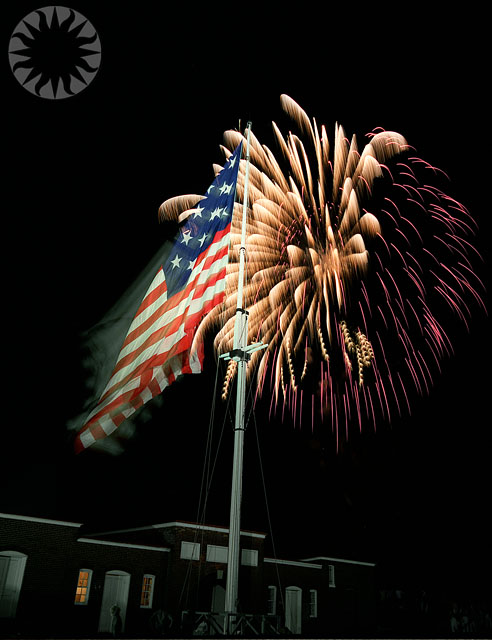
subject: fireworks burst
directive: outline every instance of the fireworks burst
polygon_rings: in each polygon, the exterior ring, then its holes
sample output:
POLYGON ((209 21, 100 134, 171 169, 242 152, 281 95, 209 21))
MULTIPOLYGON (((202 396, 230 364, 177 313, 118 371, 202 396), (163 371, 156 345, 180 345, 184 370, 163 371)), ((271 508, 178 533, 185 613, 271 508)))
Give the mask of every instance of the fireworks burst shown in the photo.
MULTIPOLYGON (((290 411, 296 422, 309 410, 314 425, 315 415, 330 416, 335 436, 347 436, 350 422, 376 421, 379 414, 390 420, 394 411, 410 410, 409 396, 412 387, 420 393, 428 392, 443 357, 453 351, 451 342, 435 312, 448 306, 465 324, 470 315, 469 300, 474 300, 483 307, 472 267, 474 222, 464 207, 429 181, 441 172, 417 157, 401 134, 375 129, 360 153, 355 135, 349 140, 339 124, 331 146, 324 126, 320 129, 289 96, 281 96, 282 107, 300 129, 300 136, 290 133, 284 137, 274 122, 272 127, 282 156, 278 158, 251 134, 251 156, 248 193, 247 258, 244 305, 249 312, 249 342, 264 341, 269 347, 253 354, 248 369, 250 380, 255 374, 257 395, 262 395, 266 386, 272 388, 270 411, 290 411)), ((210 331, 215 333, 214 347, 218 354, 232 350, 236 306, 242 207, 246 160, 242 160, 237 189, 237 204, 233 220, 225 302, 203 320, 195 339, 202 340, 210 331)), ((164 202, 160 209, 161 218, 181 220, 189 216, 200 197, 188 194, 164 202)), ((227 158, 243 137, 238 131, 226 131, 222 148, 227 158)), ((225 397, 235 373, 235 361, 230 361, 222 390, 225 397)), ((213 165, 216 173, 223 167, 213 165)))

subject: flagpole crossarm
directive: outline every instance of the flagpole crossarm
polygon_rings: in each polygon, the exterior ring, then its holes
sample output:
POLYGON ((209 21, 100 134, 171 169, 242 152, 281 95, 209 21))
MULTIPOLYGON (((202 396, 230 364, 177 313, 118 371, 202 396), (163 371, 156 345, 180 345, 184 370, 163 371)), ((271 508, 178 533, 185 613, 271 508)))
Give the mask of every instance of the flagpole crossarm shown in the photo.
POLYGON ((219 356, 219 359, 232 360, 238 362, 242 361, 247 362, 249 361, 253 353, 268 346, 268 343, 257 342, 245 347, 245 349, 234 349, 226 353, 219 356))

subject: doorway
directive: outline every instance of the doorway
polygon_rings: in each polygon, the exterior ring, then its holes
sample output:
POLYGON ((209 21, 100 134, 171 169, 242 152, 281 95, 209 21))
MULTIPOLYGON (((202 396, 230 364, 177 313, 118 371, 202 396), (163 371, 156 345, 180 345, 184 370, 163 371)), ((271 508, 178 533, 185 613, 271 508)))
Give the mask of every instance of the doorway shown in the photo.
POLYGON ((19 596, 22 584, 27 557, 26 555, 15 551, 2 551, 0 554, 0 618, 15 618, 19 596))
POLYGON ((211 611, 218 613, 225 613, 225 590, 223 586, 219 584, 215 584, 213 588, 212 593, 212 606, 211 611))
POLYGON ((285 608, 285 626, 292 634, 300 634, 302 626, 302 589, 296 586, 286 587, 285 608))
POLYGON ((115 620, 114 609, 112 614, 112 609, 115 605, 119 609, 118 613, 121 623, 120 632, 124 631, 130 579, 130 574, 122 571, 114 570, 106 572, 105 577, 101 608, 98 631, 105 633, 112 633, 115 620))

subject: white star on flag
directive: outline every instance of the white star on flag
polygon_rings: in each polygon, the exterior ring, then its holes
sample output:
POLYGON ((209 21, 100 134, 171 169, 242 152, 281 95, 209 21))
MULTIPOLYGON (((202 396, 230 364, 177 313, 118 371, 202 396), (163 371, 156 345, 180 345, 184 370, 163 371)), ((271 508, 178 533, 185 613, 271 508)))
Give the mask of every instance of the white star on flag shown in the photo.
POLYGON ((200 242, 200 246, 202 246, 207 237, 207 234, 204 233, 202 237, 198 239, 198 242, 200 242))
POLYGON ((223 206, 222 208, 217 208, 213 211, 211 213, 211 218, 209 219, 213 220, 216 217, 220 217, 224 210, 223 206))
POLYGON ((135 314, 128 327, 118 355, 115 354, 113 371, 97 402, 88 413, 74 443, 77 454, 115 432, 122 423, 165 389, 183 374, 201 373, 204 356, 203 338, 197 339, 197 332, 203 317, 224 300, 230 237, 235 199, 235 189, 228 191, 229 183, 236 185, 239 165, 242 148, 241 142, 225 166, 221 177, 217 176, 202 202, 186 212, 187 216, 172 245, 163 247, 160 268, 152 274, 147 274, 150 284, 140 300, 135 300, 135 314), (226 183, 220 194, 221 183, 226 183))
POLYGON ((228 185, 224 183, 220 188, 219 191, 222 195, 223 193, 230 194, 231 192, 231 191, 233 184, 230 184, 228 185))
POLYGON ((172 266, 173 264, 173 269, 180 266, 180 263, 181 259, 176 253, 176 257, 171 262, 172 266))
POLYGON ((187 231, 183 233, 183 236, 181 240, 181 243, 183 243, 187 246, 189 241, 192 239, 191 232, 192 231, 188 230, 187 231))

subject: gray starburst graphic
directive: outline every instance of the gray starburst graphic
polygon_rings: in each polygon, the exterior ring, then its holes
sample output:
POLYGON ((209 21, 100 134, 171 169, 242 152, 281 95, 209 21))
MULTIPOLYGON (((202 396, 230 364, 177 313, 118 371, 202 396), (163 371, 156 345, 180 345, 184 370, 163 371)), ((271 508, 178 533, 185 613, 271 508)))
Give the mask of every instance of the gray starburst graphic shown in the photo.
POLYGON ((18 82, 27 90, 39 97, 50 99, 61 99, 75 95, 87 87, 95 77, 101 63, 101 45, 98 34, 92 24, 83 16, 73 9, 61 6, 48 6, 36 10, 25 16, 13 31, 9 45, 9 59, 11 68, 18 82))

